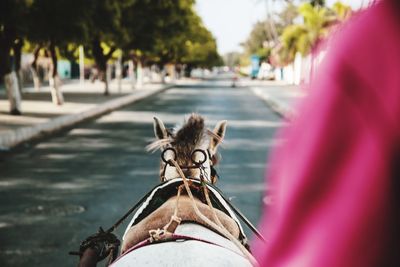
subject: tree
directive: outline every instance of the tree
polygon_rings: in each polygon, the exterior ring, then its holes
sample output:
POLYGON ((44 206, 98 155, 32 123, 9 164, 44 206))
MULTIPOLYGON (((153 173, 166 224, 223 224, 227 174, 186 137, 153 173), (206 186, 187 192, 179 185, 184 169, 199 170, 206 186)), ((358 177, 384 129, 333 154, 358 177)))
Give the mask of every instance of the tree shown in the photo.
POLYGON ((33 60, 30 67, 33 79, 34 86, 37 92, 40 88, 40 79, 38 74, 38 70, 37 61, 39 57, 40 52, 42 48, 42 46, 41 44, 37 44, 33 51, 33 60))
POLYGON ((240 61, 241 54, 238 52, 230 52, 224 55, 224 64, 229 67, 232 68, 238 65, 239 65, 240 61))
POLYGON ((94 58, 99 74, 99 78, 105 83, 104 91, 104 95, 109 95, 109 78, 107 74, 108 64, 114 53, 122 43, 126 42, 126 35, 124 31, 126 29, 122 25, 122 13, 124 9, 128 9, 132 5, 133 1, 129 0, 88 0, 90 4, 88 16, 86 22, 88 33, 87 43, 90 48, 88 52, 94 58))
MULTIPOLYGON (((39 46, 36 49, 35 54, 39 54, 40 49, 45 48, 50 56, 52 64, 49 81, 53 103, 60 105, 64 102, 63 96, 60 87, 60 82, 57 69, 58 53, 58 46, 73 42, 80 42, 85 38, 86 30, 84 26, 85 18, 87 17, 86 10, 88 10, 87 1, 73 0, 34 0, 29 16, 29 24, 28 38, 39 46)), ((33 65, 37 63, 34 61, 33 65)))
POLYGON ((189 30, 190 25, 193 14, 193 0, 166 0, 162 1, 154 0, 137 1, 123 10, 123 25, 129 38, 122 49, 130 54, 139 67, 146 62, 156 63, 162 68, 167 63, 174 63, 178 62, 184 50, 185 36, 189 30))
POLYGON ((314 6, 308 2, 300 6, 298 10, 303 19, 303 23, 299 24, 293 24, 286 27, 283 31, 280 38, 280 45, 275 48, 273 52, 272 61, 274 65, 285 66, 293 61, 297 52, 301 53, 304 57, 317 48, 320 42, 327 37, 331 27, 337 20, 337 18, 333 12, 327 8, 316 5, 314 6))
POLYGON ((277 23, 281 25, 282 28, 281 28, 283 31, 283 28, 289 25, 294 24, 294 21, 298 15, 299 15, 297 6, 292 2, 294 1, 287 1, 287 3, 284 9, 279 13, 278 14, 278 19, 279 19, 277 23))
POLYGON ((351 7, 348 5, 344 4, 340 2, 336 2, 333 6, 332 9, 336 16, 339 22, 342 21, 347 20, 352 14, 353 13, 351 7))
POLYGON ((246 55, 249 56, 254 54, 259 56, 263 59, 267 58, 269 53, 271 44, 273 41, 273 37, 270 33, 269 28, 269 21, 265 20, 266 21, 260 21, 255 24, 249 36, 243 45, 244 49, 246 55))
POLYGON ((339 2, 337 2, 332 9, 315 4, 314 6, 310 3, 302 4, 299 8, 299 13, 303 19, 303 23, 299 24, 293 24, 286 27, 280 37, 280 44, 272 50, 271 63, 276 66, 285 66, 293 62, 297 52, 304 56, 305 56, 311 53, 311 66, 310 75, 313 76, 315 62, 314 55, 321 42, 327 38, 337 24, 346 19, 351 15, 351 9, 350 7, 339 2))
POLYGON ((21 37, 17 37, 14 41, 12 48, 14 60, 14 70, 16 74, 19 93, 22 94, 22 88, 23 88, 21 76, 21 64, 22 48, 24 44, 24 39, 21 37))
POLYGON ((216 41, 212 34, 204 25, 200 17, 195 13, 190 5, 183 5, 180 10, 176 11, 182 17, 179 20, 171 21, 171 27, 175 27, 180 31, 176 31, 172 38, 167 35, 161 37, 156 44, 156 53, 159 57, 161 64, 170 63, 176 64, 179 63, 183 63, 186 67, 186 74, 190 73, 191 69, 195 67, 209 68, 213 66, 222 65, 223 61, 219 54, 218 54, 216 41))
POLYGON ((271 31, 271 26, 272 24, 278 35, 282 34, 284 28, 288 26, 293 24, 294 20, 298 15, 298 9, 293 3, 293 1, 285 1, 287 2, 284 9, 279 13, 274 16, 269 16, 266 20, 257 22, 254 26, 249 36, 243 45, 245 54, 248 58, 251 55, 258 55, 261 60, 265 60, 269 58, 271 54, 272 49, 277 45, 273 34, 271 31))
POLYGON ((122 20, 121 24, 127 37, 123 39, 122 47, 125 57, 129 60, 133 77, 135 77, 134 70, 136 65, 137 79, 132 79, 133 84, 132 87, 141 87, 143 82, 142 71, 142 64, 146 61, 151 61, 153 56, 150 52, 153 50, 155 40, 154 33, 160 27, 158 21, 158 15, 153 11, 155 3, 150 0, 145 0, 141 1, 136 1, 122 9, 122 20))
POLYGON ((22 44, 21 34, 22 36, 25 23, 21 18, 25 16, 29 5, 28 1, 22 0, 4 0, 0 2, 0 77, 4 80, 10 104, 10 114, 15 115, 21 114, 21 93, 20 95, 21 88, 19 88, 20 83, 20 79, 18 79, 20 63, 20 56, 22 44), (13 50, 14 56, 14 69, 12 68, 11 61, 11 50, 13 50))
POLYGON ((213 66, 218 66, 223 64, 223 61, 219 54, 218 54, 216 41, 211 33, 203 24, 200 17, 193 13, 193 21, 190 25, 190 29, 187 33, 183 34, 185 47, 181 51, 183 52, 179 60, 186 65, 186 69, 187 75, 191 70, 192 68, 197 67, 209 68, 213 66))

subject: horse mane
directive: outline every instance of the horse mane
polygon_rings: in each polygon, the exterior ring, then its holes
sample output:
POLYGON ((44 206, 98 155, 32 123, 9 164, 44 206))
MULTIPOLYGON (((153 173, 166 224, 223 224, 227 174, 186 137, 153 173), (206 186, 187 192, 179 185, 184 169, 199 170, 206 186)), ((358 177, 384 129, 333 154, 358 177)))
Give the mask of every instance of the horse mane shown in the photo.
POLYGON ((192 114, 189 118, 181 128, 177 132, 173 137, 173 145, 177 147, 179 151, 180 150, 187 150, 191 152, 198 145, 203 141, 206 133, 205 129, 204 118, 197 114, 192 114))
POLYGON ((146 151, 154 153, 152 152, 154 152, 160 149, 161 149, 169 144, 173 143, 172 142, 172 138, 164 138, 166 139, 161 139, 153 141, 153 142, 146 146, 146 151))
POLYGON ((204 118, 198 114, 192 113, 188 119, 180 129, 175 132, 168 131, 168 137, 163 139, 159 139, 154 141, 147 146, 146 145, 146 150, 151 152, 155 152, 156 150, 161 149, 169 144, 173 146, 177 146, 180 148, 185 148, 184 151, 191 151, 204 140, 205 136, 209 136, 218 140, 222 142, 221 137, 205 127, 204 118))

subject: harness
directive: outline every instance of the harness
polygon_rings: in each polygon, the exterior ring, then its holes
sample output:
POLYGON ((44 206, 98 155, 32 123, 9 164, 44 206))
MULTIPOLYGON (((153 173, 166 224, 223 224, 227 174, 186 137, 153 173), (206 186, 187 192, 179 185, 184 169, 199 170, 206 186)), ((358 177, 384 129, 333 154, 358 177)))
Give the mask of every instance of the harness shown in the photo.
MULTIPOLYGON (((195 213, 206 222, 211 225, 214 229, 206 227, 231 240, 236 242, 237 246, 242 247, 242 251, 251 260, 254 258, 248 253, 249 248, 247 238, 239 221, 236 216, 237 214, 261 240, 265 241, 263 237, 245 216, 237 209, 233 205, 214 185, 205 180, 208 175, 205 171, 204 163, 207 161, 207 155, 205 151, 197 149, 192 152, 191 159, 194 165, 188 166, 179 166, 176 160, 176 152, 173 148, 169 147, 162 152, 161 157, 165 164, 164 172, 161 176, 162 183, 156 186, 141 199, 109 229, 103 233, 111 233, 131 214, 135 212, 123 236, 123 240, 131 227, 137 224, 156 210, 169 199, 177 194, 178 200, 182 188, 185 188, 188 195, 193 202, 195 213), (218 209, 234 220, 238 227, 239 231, 239 239, 235 239, 226 229, 220 227, 221 223, 216 216, 214 208, 218 209), (217 225, 200 213, 193 201, 194 197, 198 198, 208 205, 213 212, 214 218, 217 222, 217 225), (171 166, 175 167, 181 177, 167 180, 165 177, 166 166, 171 166), (186 177, 181 169, 190 169, 197 168, 200 170, 200 178, 186 177), (171 150, 174 154, 173 159, 166 159, 166 153, 171 150), (204 157, 197 162, 195 159, 195 153, 201 153, 204 157)), ((168 225, 169 227, 172 222, 176 223, 171 232, 169 228, 154 230, 150 231, 150 238, 138 243, 132 248, 127 251, 130 251, 157 242, 162 242, 182 240, 195 240, 213 244, 209 241, 187 236, 177 235, 173 233, 176 226, 180 224, 180 219, 176 218, 177 206, 174 214, 171 218, 171 222, 168 225)), ((218 176, 211 163, 210 166, 212 175, 218 176)), ((71 252, 72 255, 80 255, 80 252, 71 252)), ((208 157, 211 161, 210 153, 207 149, 208 157)), ((110 257, 111 262, 117 257, 110 257)), ((216 181, 209 181, 214 183, 216 181)))
MULTIPOLYGON (((176 159, 171 159, 167 163, 174 166, 181 177, 182 184, 178 186, 177 201, 174 213, 171 217, 170 222, 161 230, 159 229, 150 231, 150 235, 152 235, 152 231, 155 231, 155 236, 159 237, 160 232, 164 231, 168 234, 173 234, 176 228, 176 226, 180 224, 181 220, 177 217, 179 197, 183 187, 185 189, 191 201, 192 206, 196 215, 216 231, 234 243, 252 264, 258 266, 258 264, 254 257, 250 254, 247 239, 239 222, 229 206, 225 203, 225 199, 221 197, 219 199, 220 194, 214 194, 218 191, 213 190, 209 183, 205 182, 203 174, 204 168, 203 164, 194 162, 200 168, 200 179, 190 179, 186 177, 181 168, 175 160, 176 159), (214 195, 214 200, 218 199, 222 205, 223 209, 237 224, 240 230, 240 235, 238 239, 235 237, 224 228, 215 211, 214 206, 212 203, 210 195, 214 195), (213 221, 208 218, 200 211, 195 202, 195 198, 191 188, 194 187, 193 182, 199 183, 201 189, 204 194, 204 198, 206 199, 206 203, 209 207, 212 213, 213 221), (171 228, 172 224, 176 225, 171 228)), ((138 216, 134 216, 133 220, 131 221, 130 225, 134 224, 138 216)), ((141 209, 134 215, 139 214, 145 209, 141 209)), ((203 162, 204 163, 207 157, 206 156, 203 162)), ((165 151, 161 154, 164 155, 165 151)), ((123 235, 125 236, 127 232, 123 235)))
MULTIPOLYGON (((158 208, 169 199, 175 195, 178 187, 183 184, 183 178, 176 178, 171 180, 166 181, 155 187, 143 198, 136 205, 138 208, 134 214, 123 236, 124 240, 126 234, 129 230, 129 228, 135 225, 145 218, 158 208)), ((243 245, 247 245, 247 238, 239 221, 235 214, 238 210, 232 209, 232 205, 227 203, 226 199, 215 186, 207 183, 207 187, 209 190, 211 199, 213 206, 223 212, 234 220, 238 226, 240 231, 239 240, 243 245)), ((193 190, 193 195, 200 199, 203 198, 201 190, 193 190)), ((187 179, 195 185, 200 186, 202 182, 197 179, 189 178, 187 179)))
MULTIPOLYGON (((179 166, 182 170, 195 169, 199 169, 201 174, 199 178, 194 179, 203 180, 208 175, 205 171, 204 164, 207 160, 207 156, 211 162, 211 154, 209 148, 205 151, 201 149, 196 149, 192 151, 190 158, 193 164, 185 166, 179 166), (196 153, 200 153, 203 158, 197 161, 195 159, 196 153)), ((165 165, 162 172, 160 176, 162 182, 167 181, 165 174, 166 174, 166 170, 168 166, 174 167, 175 166, 171 163, 171 159, 167 159, 167 152, 173 152, 173 160, 176 160, 177 153, 175 149, 171 147, 166 147, 168 148, 164 149, 161 155, 161 158, 165 165)), ((215 184, 219 176, 215 168, 210 163, 210 183, 215 184)))

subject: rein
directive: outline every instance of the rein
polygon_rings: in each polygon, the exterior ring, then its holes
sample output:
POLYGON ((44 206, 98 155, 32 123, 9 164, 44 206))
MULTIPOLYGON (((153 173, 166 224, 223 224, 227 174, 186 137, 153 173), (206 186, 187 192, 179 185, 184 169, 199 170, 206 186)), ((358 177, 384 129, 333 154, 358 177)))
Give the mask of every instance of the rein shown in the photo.
POLYGON ((176 168, 178 172, 183 180, 186 191, 191 200, 192 205, 195 212, 197 216, 198 216, 209 225, 221 233, 227 238, 235 244, 248 259, 252 264, 254 266, 260 266, 256 260, 242 244, 230 233, 226 230, 218 218, 212 205, 208 193, 208 189, 204 180, 201 181, 204 192, 207 202, 208 206, 209 206, 211 211, 212 211, 215 222, 211 221, 208 217, 201 213, 196 204, 187 179, 182 170, 178 164, 175 160, 169 160, 176 168))
MULTIPOLYGON (((173 162, 176 158, 176 152, 174 148, 168 147, 161 153, 161 158, 165 165, 161 180, 164 181, 166 168, 168 166, 172 166, 181 169, 189 169, 198 168, 200 171, 200 179, 203 183, 204 174, 206 174, 203 165, 207 161, 207 156, 205 151, 200 149, 196 149, 192 152, 191 157, 193 164, 192 166, 186 166, 174 165, 171 160, 167 160, 166 155, 167 152, 170 151, 174 153, 173 162), (196 162, 194 158, 195 154, 199 152, 204 156, 202 160, 196 162)), ((258 238, 265 243, 266 241, 262 235, 250 221, 230 202, 220 191, 217 187, 213 186, 213 187, 222 197, 225 201, 231 208, 241 219, 258 238)), ((219 177, 219 176, 212 164, 210 164, 211 171, 211 175, 210 180, 214 176, 219 177)), ((211 158, 211 154, 209 150, 206 151, 210 160, 211 158)))

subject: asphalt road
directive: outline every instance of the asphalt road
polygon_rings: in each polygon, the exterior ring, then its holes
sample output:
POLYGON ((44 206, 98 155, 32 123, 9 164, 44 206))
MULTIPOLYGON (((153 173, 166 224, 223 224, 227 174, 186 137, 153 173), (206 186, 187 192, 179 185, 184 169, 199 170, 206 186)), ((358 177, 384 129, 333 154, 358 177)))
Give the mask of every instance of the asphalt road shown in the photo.
MULTIPOLYGON (((252 222, 256 223, 260 217, 262 193, 265 187, 263 183, 267 154, 277 142, 273 135, 282 124, 281 120, 259 99, 248 88, 231 88, 229 82, 217 81, 208 81, 201 84, 175 88, 104 116, 94 121, 82 124, 70 131, 47 139, 33 146, 3 156, 0 161, 0 266, 75 266, 78 258, 66 255, 69 251, 77 248, 81 239, 96 231, 99 226, 108 227, 149 190, 158 183, 159 153, 151 154, 146 153, 144 148, 153 138, 153 115, 160 117, 169 128, 183 121, 184 115, 195 111, 204 115, 210 128, 219 120, 228 119, 226 140, 221 150, 222 160, 218 168, 220 176, 219 186, 252 222)), ((121 234, 124 230, 124 224, 116 233, 121 234)))

